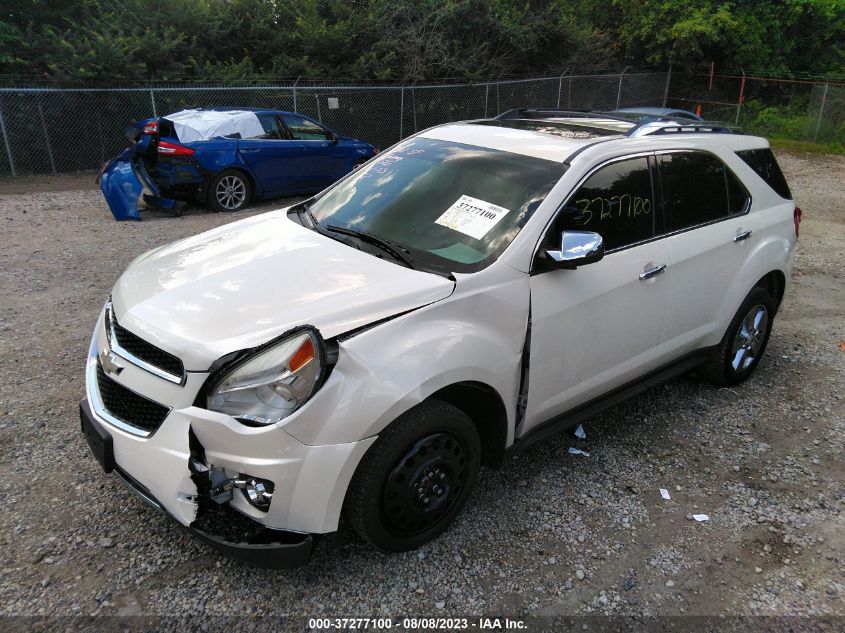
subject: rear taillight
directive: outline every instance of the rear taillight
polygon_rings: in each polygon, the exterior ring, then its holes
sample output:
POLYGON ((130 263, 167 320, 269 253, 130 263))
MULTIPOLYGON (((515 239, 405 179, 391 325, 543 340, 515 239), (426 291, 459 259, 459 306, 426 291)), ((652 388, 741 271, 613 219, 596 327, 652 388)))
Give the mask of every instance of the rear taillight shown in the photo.
POLYGON ((164 141, 160 141, 158 145, 157 151, 159 155, 174 156, 187 156, 192 155, 196 152, 194 149, 181 145, 164 141))
POLYGON ((144 125, 144 133, 150 135, 157 134, 158 130, 158 120, 154 120, 144 125))
POLYGON ((796 206, 794 210, 794 214, 793 214, 795 233, 796 239, 799 235, 800 224, 802 220, 803 213, 801 209, 796 206))

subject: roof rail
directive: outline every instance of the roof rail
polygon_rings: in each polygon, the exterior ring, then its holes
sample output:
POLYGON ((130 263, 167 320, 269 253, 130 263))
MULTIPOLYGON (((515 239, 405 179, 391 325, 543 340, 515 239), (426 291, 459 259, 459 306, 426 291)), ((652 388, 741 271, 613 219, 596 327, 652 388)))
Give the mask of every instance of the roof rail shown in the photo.
POLYGON ((631 137, 678 134, 744 134, 740 128, 732 128, 722 123, 698 122, 680 123, 673 119, 652 118, 643 120, 626 132, 626 136, 631 137), (657 123, 662 125, 653 125, 657 123))
POLYGON ((623 115, 605 113, 601 111, 583 110, 571 110, 551 108, 515 108, 501 113, 493 118, 496 120, 525 119, 544 119, 557 117, 578 118, 597 118, 622 121, 630 123, 634 123, 631 117, 627 117, 623 115))

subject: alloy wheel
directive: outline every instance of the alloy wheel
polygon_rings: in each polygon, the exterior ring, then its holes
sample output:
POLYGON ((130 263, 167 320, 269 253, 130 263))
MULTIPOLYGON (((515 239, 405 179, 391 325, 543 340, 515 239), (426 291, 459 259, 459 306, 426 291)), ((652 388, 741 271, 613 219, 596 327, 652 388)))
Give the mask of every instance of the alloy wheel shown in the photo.
POLYGON ((247 191, 246 185, 242 179, 236 176, 229 176, 222 178, 217 184, 215 192, 217 200, 221 207, 230 210, 234 210, 240 208, 244 203, 246 199, 247 191))
POLYGON ((749 368, 759 356, 764 343, 768 326, 768 311, 765 305, 756 305, 751 308, 742 321, 733 343, 731 358, 731 365, 736 373, 740 373, 749 368))

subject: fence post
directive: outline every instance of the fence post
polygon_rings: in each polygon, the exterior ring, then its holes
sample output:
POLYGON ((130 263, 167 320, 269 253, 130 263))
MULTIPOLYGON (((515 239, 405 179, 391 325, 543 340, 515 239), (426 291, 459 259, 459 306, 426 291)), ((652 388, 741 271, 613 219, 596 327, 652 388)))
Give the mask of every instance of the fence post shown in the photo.
POLYGON ((829 87, 829 83, 826 83, 823 93, 817 121, 814 136, 814 142, 817 142, 820 129, 820 125, 822 120, 823 113, 825 106, 829 87))
POLYGON ((746 79, 744 69, 741 69, 742 73, 739 96, 738 98, 736 118, 735 119, 735 125, 739 125, 739 119, 740 115, 741 107, 744 97, 744 93, 745 81, 746 79))
POLYGON ((17 178, 17 174, 12 152, 10 146, 6 129, 5 122, 2 111, 0 107, 0 132, 2 132, 5 147, 11 171, 13 178, 17 178))
POLYGON ((563 73, 559 78, 559 85, 556 108, 560 110, 560 105, 562 89, 562 85, 563 73))
POLYGON ((52 149, 49 135, 43 111, 42 103, 41 105, 40 101, 37 105, 40 118, 45 139, 46 146, 53 176, 57 173, 52 149))
POLYGON ((298 76, 296 81, 293 86, 292 90, 293 94, 293 104, 294 112, 298 112, 297 105, 297 101, 296 88, 301 76, 298 76))
POLYGON ((314 94, 317 105, 318 117, 318 121, 322 122, 321 115, 321 107, 320 105, 319 94, 314 94))
POLYGON ((416 105, 415 100, 415 91, 413 85, 411 89, 412 93, 412 109, 413 113, 414 133, 418 132, 417 125, 416 105))
POLYGON ((669 89, 671 80, 672 70, 672 63, 670 62, 665 84, 664 91, 662 107, 667 107, 669 89))
POLYGON ((156 103, 154 95, 154 92, 152 88, 150 88, 149 93, 150 96, 153 115, 153 118, 157 118, 157 112, 156 103))
POLYGON ((97 132, 100 150, 101 159, 101 163, 105 161, 105 149, 103 140, 102 127, 99 117, 95 117, 97 121, 97 132))
POLYGON ((404 129, 403 125, 404 121, 404 93, 405 89, 402 85, 400 96, 400 110, 399 133, 399 140, 401 141, 404 136, 404 129))
POLYGON ((500 98, 500 82, 497 81, 496 86, 497 112, 497 114, 503 112, 501 111, 500 98))
POLYGON ((627 65, 620 74, 619 79, 616 104, 616 109, 619 109, 620 105, 621 96, 622 88, 622 83, 625 72, 627 71, 629 67, 627 65))
POLYGON ((489 81, 486 85, 485 90, 485 100, 484 119, 488 118, 488 113, 489 91, 489 81))

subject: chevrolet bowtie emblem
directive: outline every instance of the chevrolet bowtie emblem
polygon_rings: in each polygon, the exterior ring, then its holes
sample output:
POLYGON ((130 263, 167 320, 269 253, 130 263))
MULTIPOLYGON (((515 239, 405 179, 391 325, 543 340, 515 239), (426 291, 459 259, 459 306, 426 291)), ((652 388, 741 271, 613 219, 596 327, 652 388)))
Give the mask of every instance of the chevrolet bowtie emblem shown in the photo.
POLYGON ((99 353, 99 359, 102 367, 105 373, 110 376, 116 376, 120 374, 124 368, 118 363, 117 358, 110 350, 104 350, 99 353))

